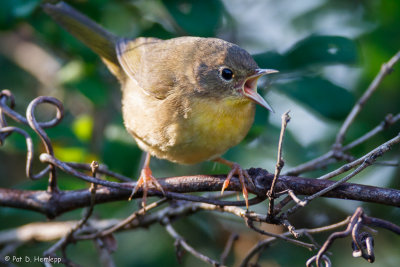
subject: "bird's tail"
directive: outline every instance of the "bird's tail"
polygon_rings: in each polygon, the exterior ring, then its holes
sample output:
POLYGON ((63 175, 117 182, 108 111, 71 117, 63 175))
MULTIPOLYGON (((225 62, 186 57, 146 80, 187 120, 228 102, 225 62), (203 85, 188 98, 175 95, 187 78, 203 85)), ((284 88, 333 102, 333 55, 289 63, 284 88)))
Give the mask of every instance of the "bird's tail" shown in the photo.
POLYGON ((109 69, 117 78, 120 78, 121 72, 121 68, 119 65, 116 53, 115 47, 118 37, 104 29, 98 24, 89 18, 62 1, 56 4, 51 4, 47 3, 43 4, 43 10, 49 15, 59 24, 70 33, 85 44, 97 54, 98 54, 109 69))

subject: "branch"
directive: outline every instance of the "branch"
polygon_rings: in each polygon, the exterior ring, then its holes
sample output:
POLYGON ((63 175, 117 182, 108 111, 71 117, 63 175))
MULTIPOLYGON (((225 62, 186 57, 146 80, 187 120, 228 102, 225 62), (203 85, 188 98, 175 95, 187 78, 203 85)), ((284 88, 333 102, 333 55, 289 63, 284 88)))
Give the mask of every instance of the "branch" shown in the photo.
POLYGON ((336 140, 333 146, 335 150, 336 149, 341 147, 348 129, 353 122, 356 117, 362 109, 366 102, 376 90, 382 81, 386 76, 392 72, 394 66, 400 59, 400 51, 398 51, 387 63, 383 64, 379 72, 372 82, 363 95, 358 101, 349 114, 344 122, 337 135, 336 140))
MULTIPOLYGON (((245 257, 240 265, 241 267, 250 266, 251 266, 250 261, 257 253, 261 253, 263 249, 264 249, 272 243, 280 239, 276 238, 278 237, 269 237, 269 238, 259 241, 256 245, 251 248, 245 257)), ((302 229, 296 230, 303 235, 307 236, 314 244, 315 242, 311 236, 311 234, 321 233, 326 231, 330 231, 348 224, 349 220, 349 218, 347 218, 347 219, 341 222, 334 224, 322 227, 310 229, 302 229)), ((286 237, 292 234, 288 231, 280 235, 286 237)))
POLYGON ((316 169, 322 168, 334 162, 336 162, 340 159, 345 159, 346 157, 344 153, 345 152, 366 141, 374 136, 379 133, 393 125, 400 120, 400 112, 394 116, 392 114, 388 114, 385 118, 381 123, 371 130, 347 145, 343 146, 341 149, 342 153, 338 153, 337 151, 331 150, 320 156, 314 159, 299 165, 291 169, 284 174, 288 175, 298 175, 302 173, 316 169))
POLYGON ((224 265, 227 258, 236 240, 237 241, 239 239, 239 235, 235 233, 232 233, 227 241, 224 249, 220 257, 220 264, 223 265, 224 265))
MULTIPOLYGON (((74 241, 74 234, 85 225, 92 214, 94 209, 97 186, 97 185, 92 183, 89 189, 91 193, 90 204, 89 208, 86 211, 82 219, 62 238, 54 245, 51 248, 44 252, 44 256, 48 256, 54 253, 57 249, 61 248, 65 251, 66 246, 73 241, 74 241)), ((91 165, 92 169, 92 173, 93 177, 96 177, 96 172, 99 166, 97 162, 93 161, 91 165)))
MULTIPOLYGON (((53 218, 69 211, 88 206, 90 206, 91 200, 91 193, 89 189, 78 190, 62 191, 56 194, 38 190, 30 190, 8 189, 0 188, 0 205, 34 211, 44 214, 49 218, 53 218)), ((244 201, 226 201, 193 195, 187 195, 182 193, 219 191, 225 179, 225 175, 215 175, 211 176, 203 175, 197 175, 195 176, 187 176, 164 178, 159 179, 160 183, 166 191, 166 197, 170 199, 176 199, 185 200, 193 202, 201 202, 223 206, 230 206, 234 205, 245 206, 244 201)), ((323 195, 324 197, 346 199, 370 202, 400 207, 400 190, 376 187, 358 184, 348 183, 344 183, 323 195)), ((281 176, 276 184, 276 190, 283 191, 289 189, 293 191, 296 195, 312 195, 335 184, 335 181, 312 179, 289 176, 281 176)), ((247 171, 255 183, 256 188, 249 187, 249 191, 259 197, 250 200, 250 204, 258 203, 264 199, 273 179, 274 175, 262 169, 256 169, 252 168, 247 171)), ((112 188, 104 186, 98 186, 96 192, 95 201, 97 204, 121 200, 127 201, 134 184, 121 183, 127 189, 119 188, 112 188)), ((228 190, 240 192, 242 189, 238 180, 234 178, 229 185, 228 190)), ((149 189, 149 196, 157 196, 162 197, 160 191, 149 189)), ((135 198, 140 198, 143 192, 139 190, 135 198)))
POLYGON ((384 122, 371 131, 350 144, 343 147, 343 142, 348 129, 362 109, 367 101, 378 87, 385 77, 392 72, 394 66, 400 59, 400 50, 386 63, 382 65, 381 69, 369 86, 348 115, 337 134, 335 142, 332 147, 331 150, 316 158, 291 169, 285 173, 288 175, 297 175, 309 171, 322 168, 330 164, 338 161, 347 159, 349 157, 344 152, 365 141, 399 120, 399 114, 393 117, 394 116, 390 114, 386 117, 384 122))
POLYGON ((214 266, 221 266, 220 263, 208 257, 197 251, 186 242, 183 237, 178 234, 172 226, 170 222, 166 217, 163 221, 163 224, 165 224, 165 228, 170 235, 175 239, 175 243, 177 254, 178 259, 180 259, 181 255, 181 248, 185 249, 186 251, 190 253, 194 256, 201 260, 214 266))
POLYGON ((315 261, 316 265, 320 267, 320 262, 322 257, 333 243, 335 239, 347 237, 347 236, 351 235, 353 240, 353 256, 357 257, 361 256, 367 260, 371 263, 375 260, 373 250, 373 246, 368 246, 373 240, 372 236, 366 232, 361 232, 364 225, 368 226, 372 226, 384 228, 393 232, 400 235, 400 227, 389 222, 384 220, 372 217, 365 215, 363 210, 359 206, 350 219, 346 230, 340 232, 336 232, 330 235, 315 257, 311 258, 307 265, 307 266, 311 266, 311 262, 315 261))
POLYGON ((343 173, 357 166, 358 166, 355 170, 338 181, 316 193, 306 198, 302 203, 298 202, 295 206, 291 208, 282 215, 281 214, 282 218, 287 218, 287 216, 292 214, 296 211, 310 202, 317 197, 325 195, 330 191, 345 183, 366 168, 371 165, 376 161, 376 158, 382 156, 386 152, 391 149, 393 145, 400 143, 400 132, 398 135, 385 143, 379 146, 364 156, 350 163, 343 166, 332 172, 317 178, 319 180, 328 179, 343 173))
POLYGON ((281 129, 278 146, 278 150, 277 161, 275 169, 274 177, 269 190, 267 194, 269 200, 268 211, 268 215, 270 219, 272 219, 274 211, 275 190, 275 186, 278 179, 281 171, 284 166, 284 161, 282 155, 282 149, 285 131, 288 124, 291 118, 289 115, 289 110, 282 115, 281 120, 282 120, 281 125, 281 129))

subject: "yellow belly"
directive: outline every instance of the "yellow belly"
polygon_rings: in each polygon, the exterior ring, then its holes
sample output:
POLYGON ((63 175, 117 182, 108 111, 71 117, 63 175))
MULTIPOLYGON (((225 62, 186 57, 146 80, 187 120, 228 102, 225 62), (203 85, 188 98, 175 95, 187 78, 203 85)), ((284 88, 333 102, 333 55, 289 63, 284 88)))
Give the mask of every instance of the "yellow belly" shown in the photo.
POLYGON ((191 105, 191 110, 182 126, 178 144, 173 148, 169 152, 166 158, 172 161, 187 164, 191 164, 215 158, 223 154, 230 148, 238 144, 247 134, 254 120, 255 106, 252 102, 246 99, 229 98, 222 100, 204 100, 200 99, 191 105))

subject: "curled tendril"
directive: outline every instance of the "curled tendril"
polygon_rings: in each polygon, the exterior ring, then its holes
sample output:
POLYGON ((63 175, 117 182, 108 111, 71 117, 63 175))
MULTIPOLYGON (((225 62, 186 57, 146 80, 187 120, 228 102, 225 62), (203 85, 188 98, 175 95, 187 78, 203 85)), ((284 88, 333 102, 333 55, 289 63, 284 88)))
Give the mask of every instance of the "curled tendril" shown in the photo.
MULTIPOLYGON (((36 174, 32 174, 32 163, 34 152, 34 148, 31 137, 27 132, 20 128, 14 127, 8 127, 6 116, 19 123, 30 126, 40 137, 45 147, 47 154, 54 158, 53 148, 50 140, 43 129, 55 126, 62 120, 64 111, 62 103, 55 98, 42 96, 35 99, 28 106, 26 113, 26 118, 17 112, 13 110, 15 103, 13 94, 8 90, 2 90, 0 93, 0 147, 5 139, 15 131, 25 137, 27 147, 26 168, 26 176, 31 179, 34 180, 41 178, 50 172, 51 179, 49 180, 53 181, 55 176, 55 167, 59 167, 58 163, 50 162, 44 162, 48 166, 36 174), (34 114, 36 107, 43 103, 47 103, 56 107, 56 116, 52 120, 44 122, 38 122, 34 114)), ((128 182, 132 179, 108 170, 106 166, 99 166, 97 172, 114 177, 119 180, 128 182)), ((74 163, 71 162, 66 164, 72 167, 80 169, 90 170, 90 164, 74 163)), ((55 181, 54 181, 52 186, 56 189, 55 181)))
POLYGON ((0 93, 0 119, 0 123, 3 123, 0 126, 4 127, 7 126, 6 120, 5 119, 4 114, 16 121, 16 122, 28 125, 26 118, 17 112, 12 109, 15 107, 15 102, 13 94, 8 90, 2 90, 0 93), (10 102, 10 106, 7 105, 7 100, 11 101, 10 102))
MULTIPOLYGON (((13 108, 14 108, 15 104, 15 102, 14 98, 12 94, 9 90, 2 90, 0 93, 0 106, 3 107, 7 107, 7 100, 10 100, 10 107, 13 108)), ((4 115, 3 108, 0 108, 0 129, 4 127, 7 127, 7 122, 4 115)), ((0 134, 0 146, 3 144, 4 140, 10 133, 8 132, 3 132, 3 134, 0 134)))
POLYGON ((63 118, 63 108, 62 104, 58 99, 51 97, 43 96, 39 96, 32 101, 29 105, 26 111, 26 115, 27 121, 30 127, 38 134, 42 141, 45 147, 47 153, 51 155, 55 155, 54 154, 50 139, 48 137, 43 128, 56 126, 63 118), (55 106, 57 111, 56 117, 51 120, 47 122, 40 122, 42 123, 37 122, 34 113, 36 106, 43 103, 47 103, 51 104, 55 106))
POLYGON ((339 238, 343 238, 351 235, 352 239, 353 257, 362 257, 371 263, 375 261, 374 248, 374 240, 371 234, 367 232, 362 232, 363 226, 371 226, 384 228, 393 232, 400 235, 400 227, 392 223, 382 219, 367 216, 361 207, 358 207, 350 219, 347 227, 344 231, 336 232, 332 233, 325 242, 321 248, 316 256, 310 258, 310 264, 315 261, 316 265, 319 266, 321 260, 325 255, 325 253, 335 240, 339 238))
MULTIPOLYGON (((52 148, 51 142, 47 135, 43 129, 43 126, 50 127, 56 126, 63 118, 63 106, 61 102, 57 99, 52 97, 43 96, 39 96, 32 101, 29 105, 26 112, 26 118, 30 127, 38 134, 42 141, 47 153, 54 156, 53 146, 52 148), (37 123, 34 113, 36 106, 43 103, 47 103, 51 104, 55 106, 57 111, 55 118, 47 122, 37 123)), ((56 169, 54 165, 49 165, 50 169, 48 191, 58 191, 57 185, 56 178, 56 169)))
POLYGON ((31 170, 33 154, 33 147, 32 140, 28 133, 21 129, 16 127, 9 127, 5 118, 6 115, 17 122, 30 126, 40 137, 47 153, 53 156, 54 154, 53 148, 50 140, 43 129, 56 126, 62 120, 64 111, 62 103, 57 99, 52 97, 42 96, 36 98, 28 105, 26 112, 26 118, 17 112, 13 110, 15 103, 12 93, 8 90, 2 90, 0 93, 0 134, 0 146, 4 141, 4 139, 12 133, 16 132, 24 136, 26 140, 27 148, 26 175, 33 180, 38 179, 49 173, 49 182, 48 191, 57 191, 56 176, 56 168, 51 164, 37 174, 33 174, 31 170), (37 122, 34 112, 37 106, 43 103, 48 103, 56 107, 56 117, 49 121, 41 122, 37 122), (11 103, 8 107, 7 100, 11 103))
MULTIPOLYGON (((306 265, 307 267, 311 267, 314 262, 317 264, 318 267, 317 260, 317 255, 314 256, 307 260, 306 265)), ((325 267, 331 267, 332 265, 330 259, 325 255, 324 254, 321 258, 325 265, 325 267)))
POLYGON ((10 134, 13 132, 15 132, 20 134, 25 137, 27 149, 26 166, 26 176, 32 180, 36 180, 41 178, 48 173, 50 169, 50 165, 49 165, 44 169, 40 172, 36 174, 32 174, 32 167, 31 169, 33 159, 33 155, 34 149, 32 139, 27 132, 23 130, 20 128, 8 126, 9 127, 6 127, 0 128, 0 133, 6 133, 10 134))
MULTIPOLYGON (((13 110, 15 103, 13 94, 8 90, 1 90, 0 94, 0 126, 4 127, 8 124, 2 125, 1 122, 5 122, 4 116, 1 115, 6 115, 15 121, 22 124, 29 125, 28 120, 24 116, 13 110), (7 100, 11 101, 10 102, 10 106, 7 105, 7 100)), ((60 101, 52 97, 40 96, 32 101, 31 104, 38 101, 35 105, 42 103, 49 103, 55 105, 57 109, 57 113, 56 118, 46 122, 36 122, 39 127, 44 128, 48 128, 56 126, 61 120, 63 116, 63 107, 60 101)))
POLYGON ((10 90, 5 89, 0 92, 0 99, 3 98, 10 101, 10 108, 12 108, 12 110, 15 106, 15 99, 13 95, 10 90))
POLYGON ((359 234, 352 234, 353 241, 352 244, 353 253, 353 257, 362 257, 368 261, 368 262, 372 263, 375 261, 374 248, 374 240, 371 234, 367 232, 363 232, 359 234))

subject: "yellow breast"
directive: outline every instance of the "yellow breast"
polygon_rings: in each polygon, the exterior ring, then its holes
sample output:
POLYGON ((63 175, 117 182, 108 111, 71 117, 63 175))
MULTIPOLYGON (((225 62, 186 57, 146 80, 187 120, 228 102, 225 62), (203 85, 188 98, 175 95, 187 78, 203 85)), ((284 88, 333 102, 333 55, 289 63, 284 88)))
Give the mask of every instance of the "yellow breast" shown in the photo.
POLYGON ((179 155, 174 153, 177 162, 191 164, 211 159, 220 156, 231 147, 237 145, 247 134, 254 120, 255 106, 252 102, 246 99, 240 99, 231 97, 220 100, 216 99, 198 99, 192 102, 191 109, 184 128, 185 128, 180 137, 181 141, 180 151, 179 155))

